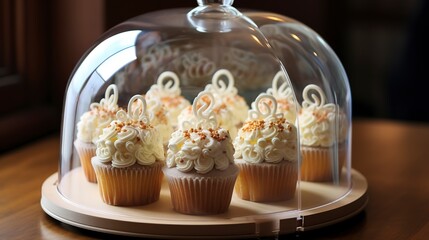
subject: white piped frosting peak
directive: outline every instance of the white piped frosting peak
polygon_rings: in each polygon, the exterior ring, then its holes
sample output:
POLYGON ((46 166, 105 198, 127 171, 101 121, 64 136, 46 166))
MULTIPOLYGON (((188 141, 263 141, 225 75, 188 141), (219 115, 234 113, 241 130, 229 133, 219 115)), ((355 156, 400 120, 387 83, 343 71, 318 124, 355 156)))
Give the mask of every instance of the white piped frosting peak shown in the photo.
POLYGON ((96 154, 100 162, 107 163, 111 163, 113 167, 122 168, 131 166, 137 163, 141 165, 152 165, 156 160, 165 160, 162 139, 157 130, 150 123, 146 113, 147 104, 143 96, 139 95, 135 95, 129 101, 127 111, 121 110, 117 112, 117 120, 112 121, 109 126, 103 129, 103 133, 97 143, 96 154))
POLYGON ((277 112, 281 112, 287 120, 291 122, 295 122, 296 120, 297 111, 296 107, 297 107, 295 99, 293 93, 293 91, 290 85, 290 79, 287 73, 283 72, 284 71, 279 71, 274 77, 272 83, 272 87, 267 90, 267 93, 272 95, 277 101, 278 105, 277 112))
POLYGON ((303 93, 302 109, 300 110, 299 117, 300 139, 302 144, 306 146, 329 147, 333 145, 337 140, 337 136, 336 132, 338 131, 338 141, 342 142, 345 140, 347 132, 347 118, 339 109, 338 105, 331 103, 326 103, 327 99, 325 94, 319 86, 312 84, 305 86, 303 93), (338 121, 336 124, 336 117, 338 117, 338 121), (336 130, 337 123, 338 123, 338 130, 336 130))
POLYGON ((235 151, 234 158, 238 159, 242 159, 250 163, 279 163, 283 161, 297 162, 297 132, 296 127, 284 118, 282 113, 277 113, 277 101, 272 95, 266 94, 260 94, 252 104, 252 108, 249 112, 249 116, 234 141, 234 145, 235 151))
POLYGON ((218 127, 217 120, 213 112, 214 100, 214 96, 210 92, 204 91, 199 94, 195 99, 192 106, 192 111, 194 115, 194 120, 183 122, 182 128, 173 133, 168 145, 167 156, 167 166, 171 168, 176 167, 179 171, 186 172, 190 172, 194 170, 198 173, 203 174, 207 173, 215 169, 220 170, 224 170, 233 164, 233 147, 229 133, 226 129, 218 127))

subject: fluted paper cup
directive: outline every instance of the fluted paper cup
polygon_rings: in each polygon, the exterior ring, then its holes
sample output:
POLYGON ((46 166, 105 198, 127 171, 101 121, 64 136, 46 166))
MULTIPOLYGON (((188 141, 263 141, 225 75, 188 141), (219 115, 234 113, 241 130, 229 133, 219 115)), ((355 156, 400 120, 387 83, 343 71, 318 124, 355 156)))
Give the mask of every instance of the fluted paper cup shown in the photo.
POLYGON ((96 174, 100 193, 104 202, 110 205, 121 206, 133 206, 144 205, 155 202, 159 199, 163 175, 162 170, 163 162, 159 161, 150 166, 144 166, 137 164, 124 168, 117 168, 113 167, 109 164, 100 163, 96 157, 93 157, 92 161, 96 174))
MULTIPOLYGON (((333 181, 333 168, 334 158, 333 149, 329 148, 319 147, 312 147, 302 146, 301 149, 302 162, 301 165, 301 179, 304 181, 322 182, 329 181, 333 181)), ((342 168, 346 157, 346 152, 344 146, 340 146, 338 156, 338 174, 340 174, 342 168)))
POLYGON ((296 189, 298 170, 297 163, 285 161, 276 164, 268 163, 248 163, 242 159, 236 159, 235 162, 240 170, 240 173, 236 181, 235 190, 236 195, 242 199, 257 202, 271 202, 288 200, 294 197, 296 189))
POLYGON ((84 142, 79 140, 75 140, 74 145, 79 156, 81 165, 84 172, 84 174, 86 178, 89 182, 96 183, 97 181, 94 169, 93 168, 91 162, 91 158, 95 156, 96 154, 96 148, 95 144, 91 143, 84 142))
POLYGON ((207 174, 189 173, 183 173, 174 168, 164 168, 164 173, 167 179, 170 191, 171 200, 174 210, 180 213, 194 215, 206 215, 223 213, 227 211, 230 205, 234 186, 238 174, 238 170, 234 165, 230 165, 230 167, 224 171, 214 170, 207 174))

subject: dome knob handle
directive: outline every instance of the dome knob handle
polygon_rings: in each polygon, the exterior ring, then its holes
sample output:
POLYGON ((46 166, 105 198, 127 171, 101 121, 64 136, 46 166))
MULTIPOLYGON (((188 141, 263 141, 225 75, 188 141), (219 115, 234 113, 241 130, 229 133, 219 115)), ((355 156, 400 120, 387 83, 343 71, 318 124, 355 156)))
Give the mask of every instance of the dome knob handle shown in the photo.
POLYGON ((199 6, 205 6, 214 4, 225 5, 231 6, 232 5, 234 0, 197 0, 199 6))

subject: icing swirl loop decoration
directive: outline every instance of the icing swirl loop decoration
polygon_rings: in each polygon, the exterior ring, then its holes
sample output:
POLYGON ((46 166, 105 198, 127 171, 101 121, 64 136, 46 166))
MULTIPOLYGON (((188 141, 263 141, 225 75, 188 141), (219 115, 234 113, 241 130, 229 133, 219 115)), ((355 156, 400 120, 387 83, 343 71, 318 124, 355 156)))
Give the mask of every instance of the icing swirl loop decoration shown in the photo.
POLYGON ((212 80, 212 84, 208 86, 211 90, 217 94, 227 96, 233 96, 237 95, 237 88, 234 87, 234 79, 232 75, 229 70, 223 69, 221 69, 214 73, 212 80), (221 78, 222 76, 226 76, 228 83, 226 84, 221 78))
POLYGON ((90 109, 101 108, 107 110, 105 111, 109 111, 113 112, 117 110, 118 106, 117 104, 118 100, 118 89, 116 85, 112 84, 110 85, 109 85, 105 92, 105 98, 101 99, 99 103, 93 103, 90 105, 90 109))
POLYGON ((296 106, 292 89, 289 84, 290 80, 288 74, 280 70, 275 76, 272 83, 272 87, 267 90, 267 93, 272 95, 277 101, 278 105, 277 111, 283 113, 285 118, 291 122, 295 122, 296 118, 296 106))
POLYGON ((267 119, 271 120, 272 118, 276 119, 279 118, 283 118, 283 113, 276 113, 278 104, 276 99, 271 95, 265 94, 260 94, 252 104, 252 108, 249 112, 249 116, 248 117, 250 120, 267 119))
POLYGON ((139 95, 135 95, 130 100, 128 104, 128 111, 121 110, 117 112, 117 120, 111 122, 107 128, 103 129, 103 133, 98 140, 96 154, 101 162, 106 163, 111 162, 113 167, 122 168, 131 166, 137 163, 141 165, 150 165, 159 160, 164 160, 164 153, 162 144, 162 140, 155 128, 151 126, 146 115, 146 102, 143 96, 139 95))
POLYGON ((234 158, 241 158, 250 163, 279 163, 284 160, 293 162, 297 161, 297 134, 296 127, 290 123, 284 118, 282 113, 276 113, 277 103, 274 97, 268 94, 260 94, 252 105, 252 109, 248 111, 250 116, 239 131, 237 136, 234 141, 234 145, 235 151, 234 158))
POLYGON ((189 129, 190 127, 195 125, 198 128, 218 128, 218 123, 216 117, 213 111, 215 104, 215 100, 213 94, 207 91, 204 91, 199 93, 197 97, 196 97, 192 106, 192 111, 195 118, 194 119, 195 122, 193 123, 190 121, 183 121, 182 125, 182 129, 189 129))
POLYGON ((127 112, 123 110, 118 111, 116 115, 118 120, 124 122, 142 122, 145 124, 149 124, 149 120, 147 116, 146 115, 147 104, 143 96, 139 95, 134 95, 130 100, 128 104, 127 112))
POLYGON ((315 146, 328 147, 333 145, 336 140, 336 117, 338 114, 339 130, 340 131, 339 138, 340 141, 344 140, 346 132, 341 130, 341 129, 345 130, 346 122, 345 115, 338 112, 339 110, 338 106, 332 103, 326 103, 326 97, 323 91, 318 85, 310 84, 303 89, 303 98, 302 107, 299 118, 300 135, 301 143, 307 146, 315 146))
POLYGON ((205 90, 207 90, 213 93, 216 99, 220 98, 219 105, 224 104, 229 110, 232 114, 233 119, 228 119, 227 121, 233 123, 231 124, 239 128, 245 120, 247 116, 247 112, 249 108, 246 102, 242 97, 238 95, 238 90, 234 85, 235 83, 234 78, 230 71, 225 69, 221 69, 214 73, 212 80, 212 83, 207 85, 205 90))
POLYGON ((192 105, 194 115, 197 119, 197 123, 196 124, 197 128, 217 128, 218 124, 214 112, 213 114, 213 109, 215 101, 214 97, 211 93, 207 92, 201 92, 195 99, 196 103, 200 102, 201 99, 205 97, 209 99, 209 102, 202 100, 202 104, 199 108, 197 104, 192 105))
MULTIPOLYGON (((157 94, 160 98, 167 97, 180 96, 181 92, 180 87, 179 88, 180 82, 178 77, 174 72, 168 71, 161 73, 157 80, 157 83, 154 85, 152 85, 150 91, 152 91, 157 94)), ((148 91, 148 95, 150 95, 149 93, 148 91)))
POLYGON ((188 126, 178 130, 172 134, 171 138, 168 145, 167 158, 167 167, 175 167, 182 172, 189 172, 194 170, 198 173, 203 174, 207 173, 215 169, 220 170, 224 170, 230 166, 233 162, 233 148, 229 132, 225 129, 219 128, 215 116, 212 112, 214 103, 214 98, 211 93, 204 91, 199 94, 195 99, 192 108, 195 118, 195 122, 186 122, 188 126))
POLYGON ((273 77, 272 88, 267 89, 267 93, 270 94, 276 98, 287 97, 293 97, 292 90, 286 80, 287 78, 289 81, 289 77, 282 72, 283 71, 278 71, 280 72, 277 72, 274 78, 273 77), (284 80, 279 86, 279 81, 282 79, 284 79, 284 80))

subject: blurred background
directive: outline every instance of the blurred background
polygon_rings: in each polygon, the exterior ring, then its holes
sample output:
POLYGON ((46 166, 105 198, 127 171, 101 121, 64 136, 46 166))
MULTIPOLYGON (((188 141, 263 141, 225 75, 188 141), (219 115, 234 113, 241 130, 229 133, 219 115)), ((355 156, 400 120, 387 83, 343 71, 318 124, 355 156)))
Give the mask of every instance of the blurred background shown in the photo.
MULTIPOLYGON (((58 132, 60 128, 64 94, 68 80, 74 68, 84 54, 106 30, 130 18, 144 13, 161 9, 183 7, 191 8, 197 5, 195 0, 174 0, 154 1, 132 0, 0 0, 0 102, 0 151, 5 151, 50 133, 58 132)), ((349 78, 353 100, 353 118, 378 118, 420 123, 429 121, 428 97, 429 77, 423 71, 429 68, 428 51, 429 38, 423 33, 429 29, 429 16, 428 1, 420 0, 294 0, 269 0, 259 1, 235 0, 234 6, 239 9, 250 9, 270 11, 291 17, 305 24, 320 34, 334 50, 342 62, 349 78)))

